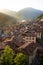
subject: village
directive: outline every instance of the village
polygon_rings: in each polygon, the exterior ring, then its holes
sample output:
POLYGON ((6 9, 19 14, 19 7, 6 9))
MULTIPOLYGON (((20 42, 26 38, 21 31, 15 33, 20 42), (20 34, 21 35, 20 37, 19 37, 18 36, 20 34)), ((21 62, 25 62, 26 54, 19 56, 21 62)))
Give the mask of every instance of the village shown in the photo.
MULTIPOLYGON (((35 57, 38 53, 40 57, 40 54, 43 54, 43 19, 39 20, 41 21, 27 22, 19 24, 6 26, 2 27, 0 27, 0 54, 1 54, 3 49, 4 49, 6 45, 8 45, 17 53, 21 52, 27 55, 27 56, 29 60, 29 65, 31 64, 32 65, 32 61, 34 61, 33 65, 35 65, 34 63, 37 61, 36 59, 35 61, 35 57)), ((37 65, 37 62, 36 64, 36 65, 37 65)))

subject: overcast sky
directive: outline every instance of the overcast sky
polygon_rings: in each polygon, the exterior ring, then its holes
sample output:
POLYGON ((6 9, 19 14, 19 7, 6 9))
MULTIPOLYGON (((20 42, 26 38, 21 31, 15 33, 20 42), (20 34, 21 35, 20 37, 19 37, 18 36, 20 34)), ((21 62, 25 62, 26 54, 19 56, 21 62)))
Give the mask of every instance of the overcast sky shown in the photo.
POLYGON ((27 7, 31 7, 36 9, 43 10, 43 0, 0 0, 0 9, 9 9, 14 11, 18 11, 22 9, 27 7))

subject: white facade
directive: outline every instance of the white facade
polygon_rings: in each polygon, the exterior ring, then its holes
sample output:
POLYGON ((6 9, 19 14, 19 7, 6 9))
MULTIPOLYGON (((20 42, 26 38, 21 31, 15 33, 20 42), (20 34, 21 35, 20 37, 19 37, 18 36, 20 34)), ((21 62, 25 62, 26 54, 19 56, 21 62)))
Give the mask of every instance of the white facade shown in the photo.
POLYGON ((38 33, 35 32, 37 38, 41 39, 41 32, 36 32, 38 33))
POLYGON ((36 43, 36 37, 25 37, 24 39, 26 44, 27 43, 33 43, 31 42, 36 43))
POLYGON ((39 21, 43 21, 43 17, 42 19, 39 21))

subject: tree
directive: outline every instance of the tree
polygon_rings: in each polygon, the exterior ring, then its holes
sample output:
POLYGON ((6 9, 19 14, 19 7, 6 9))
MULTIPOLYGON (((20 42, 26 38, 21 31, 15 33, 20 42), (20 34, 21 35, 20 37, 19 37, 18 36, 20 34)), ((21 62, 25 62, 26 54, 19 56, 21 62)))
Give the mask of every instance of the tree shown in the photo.
POLYGON ((7 45, 5 48, 5 51, 4 49, 3 53, 0 58, 0 64, 5 65, 12 65, 13 61, 14 54, 12 49, 7 45))
POLYGON ((22 53, 18 53, 14 60, 15 65, 26 65, 27 64, 27 60, 25 55, 22 53))

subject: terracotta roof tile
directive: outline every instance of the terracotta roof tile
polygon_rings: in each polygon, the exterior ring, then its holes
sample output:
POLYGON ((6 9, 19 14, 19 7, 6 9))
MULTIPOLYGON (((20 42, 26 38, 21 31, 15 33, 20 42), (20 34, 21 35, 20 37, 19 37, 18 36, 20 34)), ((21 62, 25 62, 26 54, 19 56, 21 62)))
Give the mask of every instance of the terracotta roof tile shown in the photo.
POLYGON ((23 45, 18 48, 18 50, 28 55, 32 55, 34 50, 36 49, 37 46, 38 48, 38 43, 33 43, 27 44, 27 43, 23 45))

